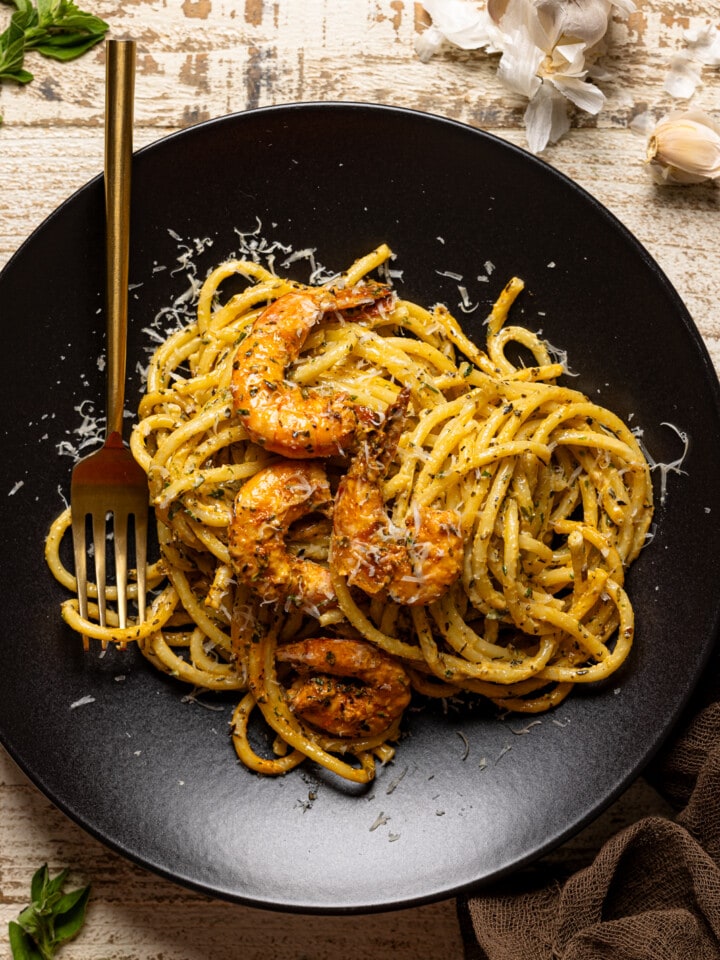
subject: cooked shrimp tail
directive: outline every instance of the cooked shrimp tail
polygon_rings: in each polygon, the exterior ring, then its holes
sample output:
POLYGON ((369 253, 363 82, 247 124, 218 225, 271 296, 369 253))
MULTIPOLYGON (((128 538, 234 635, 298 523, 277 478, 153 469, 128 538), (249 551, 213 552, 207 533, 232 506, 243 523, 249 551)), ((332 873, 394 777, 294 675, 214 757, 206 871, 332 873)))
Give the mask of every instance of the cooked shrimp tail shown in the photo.
POLYGON ((312 638, 279 646, 276 652, 276 661, 290 665, 297 676, 288 688, 288 698, 295 715, 335 737, 357 738, 377 735, 388 729, 401 715, 410 702, 411 694, 410 679, 400 663, 392 657, 365 641, 345 639, 312 638))
POLYGON ((364 430, 362 438, 362 450, 352 461, 347 473, 347 477, 369 480, 374 483, 379 483, 385 479, 397 451, 399 442, 406 425, 410 398, 410 391, 406 388, 401 390, 394 402, 387 407, 382 421, 378 425, 376 412, 362 411, 360 417, 364 430))
POLYGON ((341 481, 335 502, 331 551, 331 562, 348 583, 373 596, 411 606, 427 605, 440 598, 460 576, 464 544, 457 516, 453 511, 418 506, 410 510, 402 526, 393 523, 388 514, 383 495, 383 482, 394 458, 407 416, 409 393, 404 389, 387 411, 383 423, 369 429, 346 475, 341 481))

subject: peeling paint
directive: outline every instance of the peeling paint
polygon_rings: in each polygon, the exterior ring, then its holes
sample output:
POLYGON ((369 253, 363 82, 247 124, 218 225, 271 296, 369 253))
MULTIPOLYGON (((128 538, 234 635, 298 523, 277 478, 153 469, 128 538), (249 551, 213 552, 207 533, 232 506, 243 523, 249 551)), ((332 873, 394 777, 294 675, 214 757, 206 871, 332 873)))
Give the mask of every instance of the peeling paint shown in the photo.
POLYGON ((193 125, 210 119, 211 115, 207 108, 204 108, 197 105, 186 105, 183 110, 181 124, 184 127, 193 125))
POLYGON ((138 59, 137 64, 138 72, 145 76, 164 73, 164 70, 156 59, 151 54, 143 54, 138 59))
POLYGON ((248 52, 248 59, 245 74, 245 82, 247 107, 251 109, 261 104, 261 94, 264 88, 272 95, 275 85, 277 51, 275 47, 251 47, 248 52))
POLYGON ((416 2, 414 5, 414 18, 415 28, 417 32, 421 32, 421 30, 431 25, 431 17, 420 2, 416 2))
POLYGON ((252 26, 260 26, 262 22, 263 12, 263 0, 245 0, 245 12, 244 16, 247 23, 252 26))
POLYGON ((45 100, 50 101, 59 101, 63 99, 62 92, 58 90, 57 84, 51 78, 44 78, 38 86, 38 90, 45 100))
POLYGON ((206 93, 210 88, 208 76, 208 57, 207 53, 188 54, 185 58, 179 72, 179 78, 181 82, 206 93))
POLYGON ((392 23, 394 31, 399 34, 401 28, 404 8, 404 4, 403 0, 392 0, 390 6, 394 13, 390 19, 392 23))
POLYGON ((207 19, 212 11, 212 5, 211 0, 184 0, 182 8, 186 17, 190 18, 207 19))

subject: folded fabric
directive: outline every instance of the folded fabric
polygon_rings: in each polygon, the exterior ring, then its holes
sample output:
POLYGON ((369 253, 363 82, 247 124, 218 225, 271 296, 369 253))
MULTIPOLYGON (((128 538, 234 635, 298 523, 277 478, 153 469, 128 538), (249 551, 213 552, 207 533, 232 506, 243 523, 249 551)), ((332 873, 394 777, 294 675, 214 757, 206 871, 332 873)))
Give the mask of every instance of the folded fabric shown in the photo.
POLYGON ((566 879, 547 874, 538 882, 538 872, 516 875, 501 888, 458 900, 458 908, 465 939, 465 960, 720 960, 720 651, 705 669, 703 680, 670 742, 646 772, 647 779, 673 806, 677 814, 671 818, 649 816, 622 830, 606 842, 591 864, 566 879))

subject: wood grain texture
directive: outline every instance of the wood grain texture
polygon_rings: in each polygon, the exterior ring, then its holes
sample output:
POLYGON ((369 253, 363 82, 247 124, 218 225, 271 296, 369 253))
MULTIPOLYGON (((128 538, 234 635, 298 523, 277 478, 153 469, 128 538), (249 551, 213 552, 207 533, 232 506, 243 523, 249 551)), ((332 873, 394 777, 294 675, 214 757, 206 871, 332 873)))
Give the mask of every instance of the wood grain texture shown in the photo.
POLYGON ((0 751, 0 959, 10 958, 6 937, 7 922, 15 917, 26 901, 31 871, 47 860, 53 873, 68 864, 73 868, 67 888, 92 882, 92 897, 85 929, 67 953, 75 960, 233 960, 240 956, 247 960, 337 960, 344 957, 371 960, 386 957, 414 958, 424 956, 440 960, 455 960, 462 955, 453 902, 448 901, 389 915, 321 918, 264 911, 210 899, 163 880, 117 856, 72 823, 29 784, 7 755, 0 751))
MULTIPOLYGON (((238 110, 293 101, 336 100, 370 101, 424 110, 461 120, 523 146, 523 101, 508 94, 497 80, 495 59, 484 54, 447 49, 425 65, 415 56, 414 41, 429 21, 419 3, 403 0, 87 0, 81 4, 110 22, 112 36, 134 36, 139 46, 135 139, 137 148, 193 123, 238 110)), ((94 891, 88 924, 70 951, 75 960, 230 960, 355 958, 461 960, 463 953, 453 902, 365 917, 314 918, 271 913, 215 901, 163 881, 109 851, 58 812, 0 750, 0 960, 10 957, 5 925, 24 905, 32 872, 46 860, 53 870, 70 865, 76 882, 92 882, 94 891)), ((720 370, 720 314, 717 307, 720 272, 720 190, 715 186, 657 188, 643 166, 645 142, 628 128, 633 118, 649 109, 657 118, 678 105, 662 90, 671 55, 685 48, 684 30, 710 22, 720 26, 720 0, 701 3, 637 0, 637 13, 613 24, 605 63, 615 78, 602 84, 608 100, 599 117, 576 116, 571 133, 545 152, 544 159, 588 190, 630 229, 656 260, 685 301, 720 370)), ((104 50, 100 46, 78 61, 63 66, 33 54, 27 65, 36 77, 27 87, 0 85, 0 267, 63 200, 101 171, 103 150, 104 50)), ((661 801, 642 780, 592 825, 547 860, 574 870, 588 862, 608 835, 645 813, 666 812, 661 801)), ((705 67, 692 106, 720 111, 720 69, 705 67)), ((0 30, 9 18, 9 8, 0 8, 0 30)))

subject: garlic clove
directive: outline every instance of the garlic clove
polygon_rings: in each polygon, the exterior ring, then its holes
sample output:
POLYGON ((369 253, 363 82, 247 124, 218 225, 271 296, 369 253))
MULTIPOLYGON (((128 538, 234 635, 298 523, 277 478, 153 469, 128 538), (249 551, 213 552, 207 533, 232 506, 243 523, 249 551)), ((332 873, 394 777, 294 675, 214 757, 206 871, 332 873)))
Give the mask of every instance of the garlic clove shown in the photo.
POLYGON ((611 7, 609 0, 576 0, 572 3, 555 0, 540 0, 536 4, 537 13, 541 23, 549 36, 554 37, 555 42, 565 42, 580 41, 590 48, 601 40, 607 32, 611 7))
POLYGON ((720 126, 712 118, 700 111, 695 110, 670 115, 659 122, 650 133, 646 154, 651 173, 657 183, 682 184, 697 184, 720 177, 720 126))

